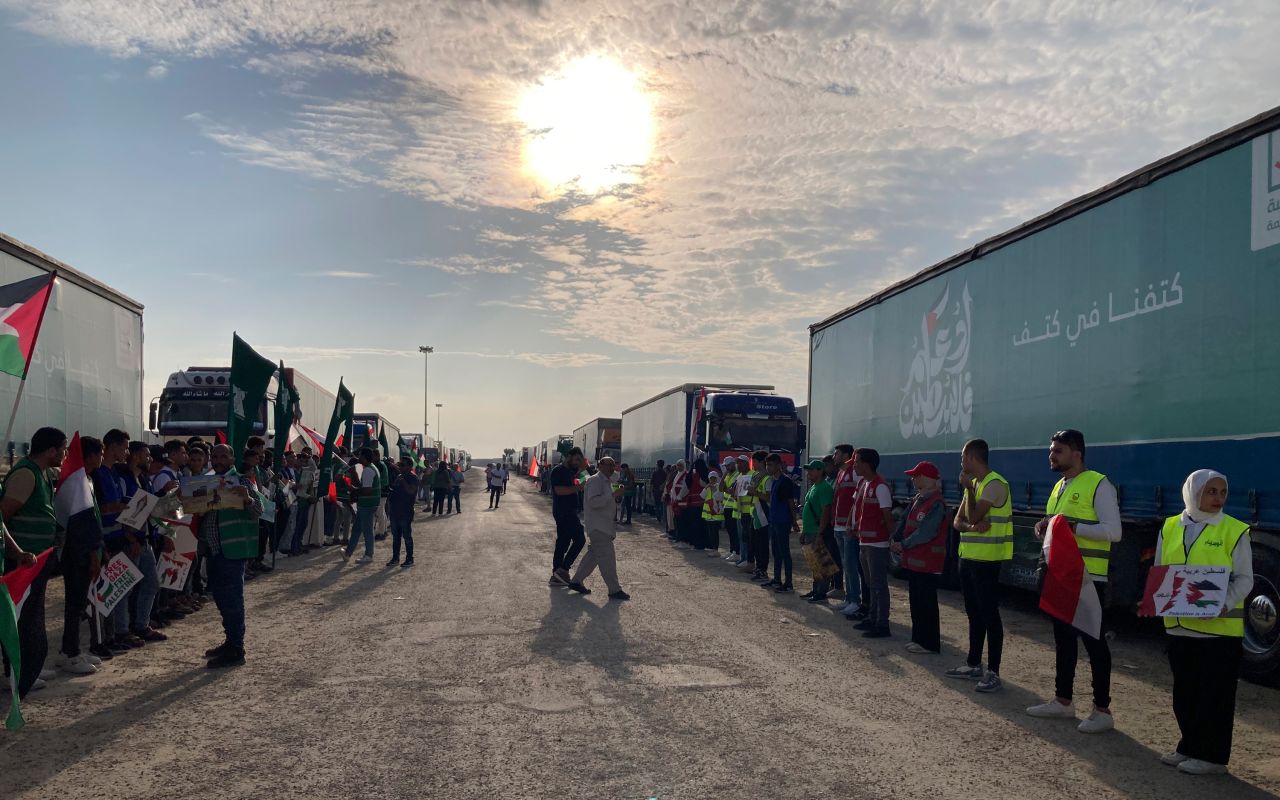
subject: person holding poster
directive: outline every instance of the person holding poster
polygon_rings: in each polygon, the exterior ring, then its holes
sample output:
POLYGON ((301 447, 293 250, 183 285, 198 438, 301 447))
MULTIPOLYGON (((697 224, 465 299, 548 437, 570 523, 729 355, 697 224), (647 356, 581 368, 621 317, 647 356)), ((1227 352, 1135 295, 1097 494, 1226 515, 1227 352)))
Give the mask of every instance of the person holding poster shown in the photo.
POLYGON ((1249 525, 1222 512, 1229 492, 1226 476, 1205 468, 1191 473, 1181 489, 1185 507, 1182 513, 1167 519, 1157 540, 1155 566, 1184 565, 1224 567, 1231 572, 1220 614, 1212 618, 1163 616, 1168 642, 1168 654, 1173 677, 1173 708, 1182 737, 1174 751, 1160 757, 1163 762, 1191 775, 1226 773, 1231 750, 1237 682, 1241 660, 1244 629, 1244 601, 1254 586, 1249 525))
MULTIPOLYGON (((244 588, 246 563, 257 555, 258 543, 258 521, 263 511, 260 495, 241 484, 227 490, 241 496, 246 504, 244 509, 223 509, 211 511, 201 516, 198 535, 201 551, 207 554, 206 562, 208 586, 221 615, 226 639, 223 643, 206 651, 207 667, 213 669, 242 665, 245 660, 244 640, 245 630, 244 588)), ((211 459, 215 475, 239 477, 234 469, 232 450, 227 444, 217 444, 212 450, 211 459)))

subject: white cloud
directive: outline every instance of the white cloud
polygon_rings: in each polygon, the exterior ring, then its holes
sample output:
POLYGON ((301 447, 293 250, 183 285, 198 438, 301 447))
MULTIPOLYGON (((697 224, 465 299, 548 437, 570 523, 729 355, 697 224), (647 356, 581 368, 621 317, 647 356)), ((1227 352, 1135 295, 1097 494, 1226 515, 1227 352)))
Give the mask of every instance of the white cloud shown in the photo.
POLYGON ((305 275, 343 279, 366 279, 378 277, 374 273, 358 271, 336 270, 302 273, 305 275))
POLYGON ((165 78, 168 73, 168 66, 162 63, 153 65, 146 70, 147 77, 154 80, 159 80, 165 78))

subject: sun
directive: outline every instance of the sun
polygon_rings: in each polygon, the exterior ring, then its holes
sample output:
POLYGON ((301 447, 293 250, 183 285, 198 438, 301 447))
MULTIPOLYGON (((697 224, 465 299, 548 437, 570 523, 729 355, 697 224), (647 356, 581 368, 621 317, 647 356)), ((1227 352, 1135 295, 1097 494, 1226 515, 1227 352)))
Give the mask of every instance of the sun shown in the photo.
POLYGON ((639 182, 641 168, 650 160, 654 130, 652 104, 637 76, 609 57, 589 55, 571 62, 558 73, 525 91, 518 104, 517 117, 526 129, 523 156, 526 169, 547 188, 562 191, 577 191, 594 194, 619 185, 639 182))

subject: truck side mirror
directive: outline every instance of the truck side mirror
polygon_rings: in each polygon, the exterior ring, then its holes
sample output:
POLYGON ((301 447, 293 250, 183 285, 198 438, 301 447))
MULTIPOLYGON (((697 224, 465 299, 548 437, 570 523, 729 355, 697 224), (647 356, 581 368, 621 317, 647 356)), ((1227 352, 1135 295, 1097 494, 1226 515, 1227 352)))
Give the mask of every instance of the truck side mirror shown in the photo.
POLYGON ((153 400, 149 406, 149 430, 156 431, 157 427, 158 407, 158 402, 153 400))

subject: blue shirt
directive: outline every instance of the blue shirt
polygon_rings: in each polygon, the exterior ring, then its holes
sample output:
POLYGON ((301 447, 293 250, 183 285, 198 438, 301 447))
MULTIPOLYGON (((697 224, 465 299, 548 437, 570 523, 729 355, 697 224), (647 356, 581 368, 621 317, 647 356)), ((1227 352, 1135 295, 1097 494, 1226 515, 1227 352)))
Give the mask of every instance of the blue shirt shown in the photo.
MULTIPOLYGON (((109 504, 123 502, 124 498, 123 491, 116 479, 114 471, 104 463, 93 473, 92 478, 94 489, 99 506, 104 506, 109 504)), ((104 513, 102 515, 102 523, 104 538, 108 541, 116 541, 124 536, 117 521, 118 513, 104 513)))
POLYGON ((791 525, 793 521, 791 504, 797 493, 795 484, 787 475, 782 474, 773 479, 770 491, 770 497, 768 519, 771 524, 782 524, 791 525))

